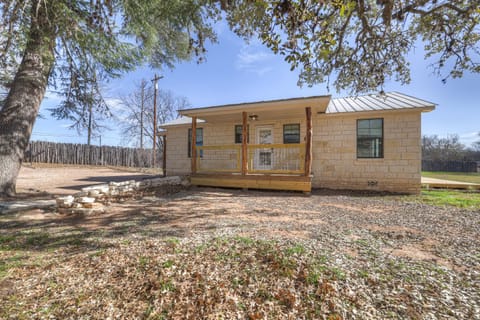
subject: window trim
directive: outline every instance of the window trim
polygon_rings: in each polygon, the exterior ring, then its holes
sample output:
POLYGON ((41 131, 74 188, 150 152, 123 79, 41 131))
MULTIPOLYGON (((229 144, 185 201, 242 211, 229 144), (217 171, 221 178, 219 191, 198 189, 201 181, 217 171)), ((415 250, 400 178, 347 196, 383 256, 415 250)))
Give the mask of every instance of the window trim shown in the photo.
MULTIPOLYGON (((188 148, 187 153, 187 157, 190 158, 191 158, 191 154, 192 136, 192 128, 188 128, 187 133, 187 146, 188 148)), ((196 128, 197 132, 196 138, 197 136, 198 138, 198 131, 201 130, 202 134, 202 144, 200 145, 198 144, 198 140, 196 141, 197 143, 196 145, 198 146, 203 146, 203 141, 204 137, 203 132, 203 128, 196 128)), ((201 158, 203 155, 203 153, 201 153, 200 156, 201 158)))
MULTIPOLYGON (((237 142, 237 127, 240 127, 242 129, 240 134, 240 138, 243 131, 243 125, 242 124, 238 125, 234 125, 234 143, 236 144, 240 144, 242 143, 241 139, 240 142, 237 142)), ((249 137, 250 133, 249 130, 249 125, 247 125, 247 143, 249 143, 249 137)))
POLYGON ((359 159, 384 159, 385 154, 383 153, 385 152, 384 147, 385 136, 384 135, 384 129, 385 123, 384 118, 364 118, 362 119, 357 119, 356 124, 356 158, 359 159), (358 145, 359 137, 358 133, 359 127, 359 123, 360 121, 364 121, 366 120, 381 120, 382 127, 381 134, 381 141, 380 156, 377 157, 373 156, 360 156, 359 153, 359 143, 358 145))
POLYGON ((301 141, 301 124, 299 123, 289 123, 287 124, 283 124, 283 144, 293 144, 300 143, 301 141), (294 125, 298 126, 298 141, 296 142, 286 142, 285 139, 285 127, 288 126, 292 126, 294 125))

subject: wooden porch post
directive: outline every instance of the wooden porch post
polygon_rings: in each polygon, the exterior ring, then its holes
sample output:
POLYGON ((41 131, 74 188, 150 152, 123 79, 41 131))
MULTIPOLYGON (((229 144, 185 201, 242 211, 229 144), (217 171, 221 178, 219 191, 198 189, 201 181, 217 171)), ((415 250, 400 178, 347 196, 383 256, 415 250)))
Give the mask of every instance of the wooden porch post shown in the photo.
POLYGON ((166 177, 166 152, 167 148, 166 146, 167 142, 167 138, 166 134, 164 135, 163 136, 163 152, 162 167, 163 177, 166 177))
POLYGON ((308 176, 307 177, 311 175, 312 165, 312 122, 311 107, 306 107, 305 112, 306 110, 306 142, 305 149, 306 147, 305 156, 305 176, 308 176))
POLYGON ((197 117, 193 115, 192 119, 191 134, 191 173, 194 174, 196 173, 196 169, 197 167, 196 163, 197 159, 196 154, 196 131, 197 117))
POLYGON ((242 175, 246 175, 247 173, 248 150, 247 147, 247 133, 248 135, 247 126, 247 112, 243 111, 245 112, 242 112, 242 162, 241 171, 242 175))

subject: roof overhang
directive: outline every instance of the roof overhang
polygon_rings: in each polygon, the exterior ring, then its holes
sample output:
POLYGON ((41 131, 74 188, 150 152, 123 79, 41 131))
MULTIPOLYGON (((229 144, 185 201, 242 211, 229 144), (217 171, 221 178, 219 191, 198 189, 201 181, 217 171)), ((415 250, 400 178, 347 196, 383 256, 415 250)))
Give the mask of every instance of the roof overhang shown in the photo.
POLYGON ((227 121, 242 121, 242 113, 246 111, 248 116, 257 116, 258 120, 269 120, 282 119, 296 117, 303 117, 305 114, 305 107, 312 107, 312 113, 321 113, 325 112, 331 97, 329 94, 324 96, 316 96, 299 98, 275 100, 236 104, 224 105, 200 108, 181 110, 179 112, 182 116, 195 117, 205 120, 208 122, 227 121))

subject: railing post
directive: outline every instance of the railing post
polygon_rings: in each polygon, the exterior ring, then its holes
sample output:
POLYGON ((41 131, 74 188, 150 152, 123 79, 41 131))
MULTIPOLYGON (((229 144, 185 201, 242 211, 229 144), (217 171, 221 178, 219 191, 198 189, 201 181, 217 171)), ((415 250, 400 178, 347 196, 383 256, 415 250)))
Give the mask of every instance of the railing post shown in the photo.
POLYGON ((305 112, 306 110, 306 142, 305 146, 306 150, 305 155, 305 176, 308 176, 307 177, 311 175, 312 161, 312 120, 311 107, 306 107, 305 112))
POLYGON ((242 175, 246 175, 248 170, 247 165, 248 158, 247 139, 247 133, 248 135, 247 128, 247 112, 243 111, 245 112, 242 112, 242 162, 241 171, 242 175))
POLYGON ((197 165, 196 163, 197 159, 196 154, 196 131, 197 117, 193 115, 192 119, 191 134, 191 173, 194 174, 196 173, 197 165))

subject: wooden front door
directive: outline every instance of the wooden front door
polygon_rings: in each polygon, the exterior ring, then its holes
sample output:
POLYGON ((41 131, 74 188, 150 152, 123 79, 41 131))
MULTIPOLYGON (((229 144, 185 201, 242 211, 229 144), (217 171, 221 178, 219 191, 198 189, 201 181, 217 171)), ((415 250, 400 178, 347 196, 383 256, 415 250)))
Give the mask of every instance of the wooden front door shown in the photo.
MULTIPOLYGON (((273 148, 258 148, 255 153, 254 170, 272 170, 274 158, 273 153, 273 148)), ((273 144, 273 126, 260 126, 256 128, 256 143, 262 145, 273 144)))

